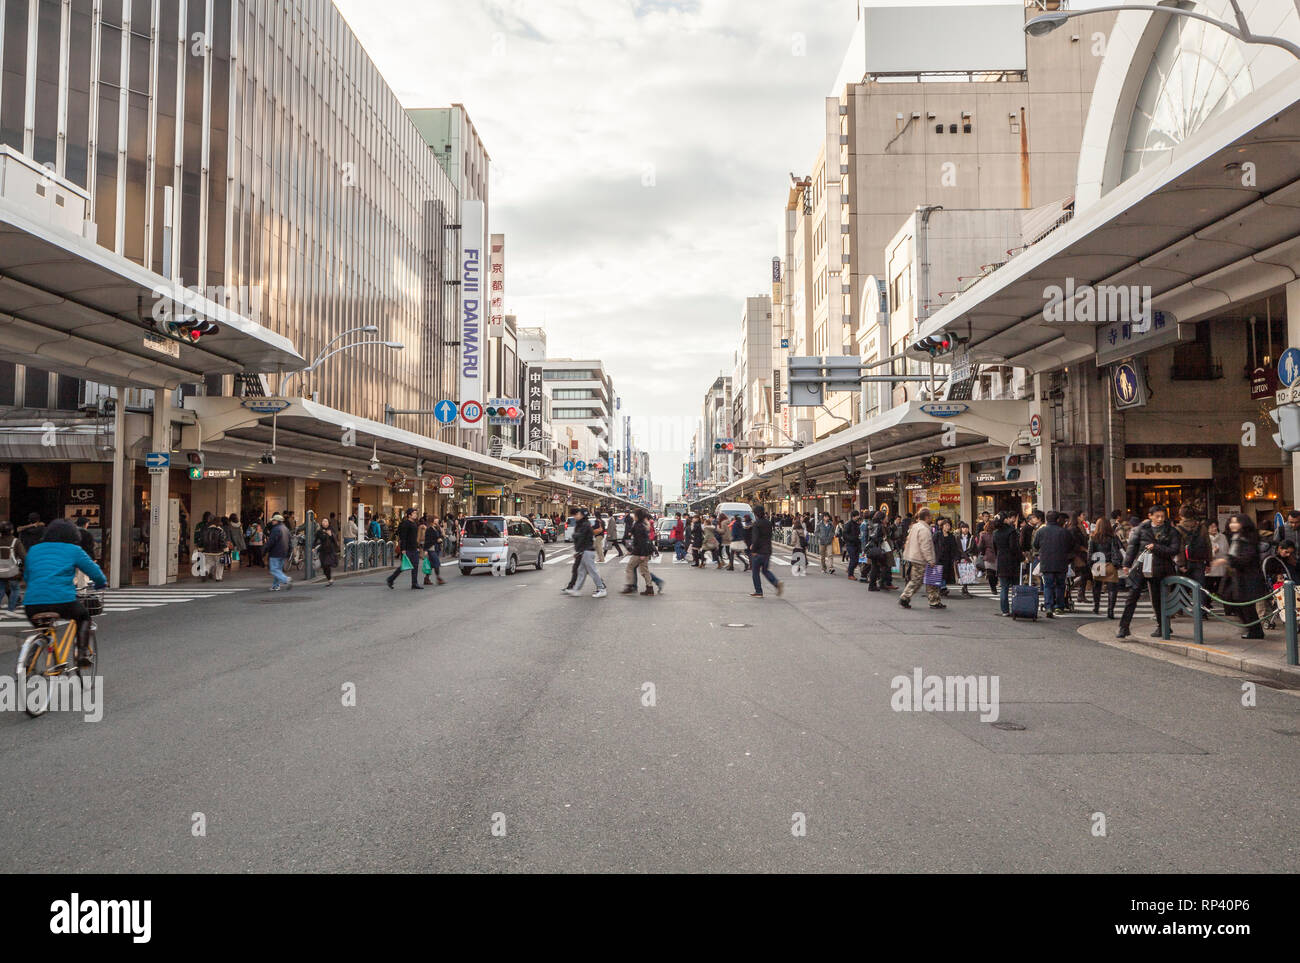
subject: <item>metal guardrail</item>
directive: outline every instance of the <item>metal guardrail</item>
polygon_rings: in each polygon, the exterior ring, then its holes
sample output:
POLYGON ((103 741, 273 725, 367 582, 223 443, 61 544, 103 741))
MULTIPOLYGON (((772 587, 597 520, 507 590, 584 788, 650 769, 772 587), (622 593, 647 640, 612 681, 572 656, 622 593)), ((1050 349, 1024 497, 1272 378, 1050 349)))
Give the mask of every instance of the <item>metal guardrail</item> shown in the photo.
POLYGON ((1266 600, 1273 604, 1273 611, 1268 615, 1243 624, 1247 627, 1262 624, 1280 613, 1283 617, 1286 642, 1286 664, 1293 666, 1300 665, 1300 649, 1298 645, 1296 596, 1297 584, 1289 580, 1282 582, 1282 606, 1276 606, 1273 592, 1256 600, 1240 603, 1227 601, 1205 590, 1201 584, 1183 576, 1166 576, 1160 583, 1161 611, 1160 630, 1162 640, 1168 640, 1171 636, 1170 622, 1174 616, 1184 613, 1191 615, 1193 622, 1193 641, 1199 645, 1203 644, 1203 626, 1206 616, 1216 621, 1239 623, 1237 619, 1231 619, 1205 609, 1206 600, 1219 602, 1223 606, 1237 606, 1254 610, 1258 602, 1266 600))

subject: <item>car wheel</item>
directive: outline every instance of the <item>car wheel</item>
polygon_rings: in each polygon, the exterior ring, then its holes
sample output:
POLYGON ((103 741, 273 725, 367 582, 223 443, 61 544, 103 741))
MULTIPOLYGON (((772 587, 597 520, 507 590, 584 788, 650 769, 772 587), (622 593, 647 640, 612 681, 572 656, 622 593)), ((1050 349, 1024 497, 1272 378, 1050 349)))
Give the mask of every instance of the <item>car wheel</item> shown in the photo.
POLYGON ((539 551, 535 564, 535 568, 539 571, 543 569, 545 561, 545 552, 539 551))
POLYGON ((460 574, 467 576, 471 574, 473 570, 472 567, 459 566, 460 574))
POLYGON ((506 571, 506 575, 513 575, 517 570, 517 557, 512 554, 508 560, 506 571))

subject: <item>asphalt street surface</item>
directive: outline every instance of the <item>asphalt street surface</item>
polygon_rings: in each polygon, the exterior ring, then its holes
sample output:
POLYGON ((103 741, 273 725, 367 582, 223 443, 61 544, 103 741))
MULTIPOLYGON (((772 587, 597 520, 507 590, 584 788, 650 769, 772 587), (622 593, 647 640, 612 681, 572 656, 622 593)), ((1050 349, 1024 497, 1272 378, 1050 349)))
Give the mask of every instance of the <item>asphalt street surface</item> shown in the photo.
POLYGON ((653 569, 668 582, 662 597, 621 596, 622 565, 601 566, 612 593, 604 600, 563 596, 569 559, 504 578, 445 570, 445 587, 387 590, 381 573, 274 594, 261 589, 100 618, 106 707, 100 723, 67 714, 0 713, 0 865, 6 872, 489 871, 1294 872, 1299 867, 1300 698, 1260 685, 1256 708, 1242 707, 1242 679, 1083 640, 1072 623, 1010 623, 990 601, 951 598, 947 610, 899 609, 896 595, 816 572, 786 580, 785 596, 753 599, 748 575, 671 564, 667 557, 653 569), (968 712, 894 712, 892 678, 927 674, 998 677, 1002 730, 968 712))

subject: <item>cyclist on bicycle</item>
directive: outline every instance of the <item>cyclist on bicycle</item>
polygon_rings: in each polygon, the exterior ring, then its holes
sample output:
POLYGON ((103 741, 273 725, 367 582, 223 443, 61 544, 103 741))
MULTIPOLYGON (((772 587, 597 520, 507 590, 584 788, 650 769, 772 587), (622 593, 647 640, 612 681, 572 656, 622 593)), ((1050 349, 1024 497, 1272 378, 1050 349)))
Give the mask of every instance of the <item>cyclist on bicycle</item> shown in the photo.
POLYGON ((97 588, 103 588, 108 584, 105 575, 82 547, 77 527, 69 520, 59 519, 47 526, 43 540, 28 549, 25 564, 25 578, 28 586, 23 606, 29 619, 38 612, 55 612, 62 618, 76 622, 78 667, 88 667, 90 661, 82 657, 91 618, 84 605, 78 600, 75 579, 76 572, 81 571, 92 580, 97 588))

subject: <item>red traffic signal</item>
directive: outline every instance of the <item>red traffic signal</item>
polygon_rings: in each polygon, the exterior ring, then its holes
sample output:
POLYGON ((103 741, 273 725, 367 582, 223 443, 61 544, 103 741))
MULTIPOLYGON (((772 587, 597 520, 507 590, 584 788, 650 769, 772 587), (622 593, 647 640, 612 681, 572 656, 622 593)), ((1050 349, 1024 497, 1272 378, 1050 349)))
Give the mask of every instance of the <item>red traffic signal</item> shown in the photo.
POLYGON ((513 406, 511 406, 505 409, 506 417, 514 419, 519 417, 519 409, 513 406))

